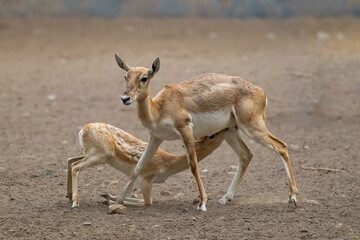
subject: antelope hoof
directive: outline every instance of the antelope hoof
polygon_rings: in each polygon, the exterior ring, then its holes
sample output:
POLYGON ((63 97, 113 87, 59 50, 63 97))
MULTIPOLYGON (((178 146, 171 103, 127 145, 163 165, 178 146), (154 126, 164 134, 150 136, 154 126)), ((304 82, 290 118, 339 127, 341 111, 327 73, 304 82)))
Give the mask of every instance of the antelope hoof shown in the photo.
POLYGON ((201 202, 200 202, 199 206, 197 208, 198 211, 207 211, 206 206, 206 204, 201 202))
POLYGON ((228 202, 230 202, 232 198, 227 195, 225 195, 219 200, 219 204, 224 205, 228 202))
POLYGON ((70 208, 74 211, 78 211, 79 209, 79 207, 77 206, 73 206, 70 208))
POLYGON ((297 202, 296 195, 290 195, 289 198, 289 204, 292 204, 292 202, 297 209, 297 202))

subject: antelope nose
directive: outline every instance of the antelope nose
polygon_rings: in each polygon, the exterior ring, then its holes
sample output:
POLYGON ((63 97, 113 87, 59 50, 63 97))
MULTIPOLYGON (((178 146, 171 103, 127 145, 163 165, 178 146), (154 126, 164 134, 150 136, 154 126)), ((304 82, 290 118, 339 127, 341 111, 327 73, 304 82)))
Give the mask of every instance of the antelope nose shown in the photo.
POLYGON ((128 104, 127 103, 130 99, 130 97, 126 96, 122 96, 121 99, 124 104, 128 104))

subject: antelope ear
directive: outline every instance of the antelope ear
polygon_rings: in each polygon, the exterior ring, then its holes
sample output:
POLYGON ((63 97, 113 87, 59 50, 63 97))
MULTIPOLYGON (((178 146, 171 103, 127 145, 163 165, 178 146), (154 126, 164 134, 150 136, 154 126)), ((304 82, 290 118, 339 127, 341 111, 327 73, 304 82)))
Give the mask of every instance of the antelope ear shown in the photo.
POLYGON ((150 72, 151 77, 152 77, 156 74, 155 73, 159 71, 160 67, 160 61, 159 57, 157 57, 154 62, 153 62, 151 71, 150 72))
POLYGON ((126 71, 129 71, 130 67, 130 66, 127 65, 125 61, 121 60, 121 59, 117 53, 115 53, 115 58, 117 63, 120 68, 126 71))

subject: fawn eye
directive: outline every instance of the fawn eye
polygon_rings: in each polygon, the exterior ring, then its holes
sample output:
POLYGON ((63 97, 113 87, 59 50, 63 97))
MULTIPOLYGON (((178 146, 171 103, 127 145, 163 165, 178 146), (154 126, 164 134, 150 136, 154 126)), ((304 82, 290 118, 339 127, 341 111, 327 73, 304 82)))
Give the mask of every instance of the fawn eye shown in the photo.
POLYGON ((124 76, 124 78, 127 82, 127 76, 124 76))
POLYGON ((210 136, 209 135, 209 139, 213 139, 215 136, 215 134, 214 134, 210 136))
POLYGON ((143 76, 140 80, 141 82, 146 83, 148 79, 148 77, 147 76, 143 76))

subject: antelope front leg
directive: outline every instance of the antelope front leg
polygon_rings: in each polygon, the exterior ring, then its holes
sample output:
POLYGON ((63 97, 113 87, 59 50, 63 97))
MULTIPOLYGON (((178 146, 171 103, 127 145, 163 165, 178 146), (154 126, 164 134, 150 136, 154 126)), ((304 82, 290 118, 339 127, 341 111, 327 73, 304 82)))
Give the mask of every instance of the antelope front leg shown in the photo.
POLYGON ((201 180, 198 168, 197 156, 196 155, 193 137, 192 133, 189 126, 177 130, 180 132, 180 133, 182 140, 187 151, 187 157, 192 173, 194 176, 197 183, 200 195, 200 202, 198 208, 198 210, 202 211, 206 211, 207 196, 203 186, 203 184, 201 180))
POLYGON ((150 135, 150 138, 146 149, 142 156, 138 162, 135 168, 133 175, 120 196, 115 202, 115 204, 122 203, 123 203, 126 197, 126 196, 135 182, 145 164, 152 159, 153 156, 162 142, 163 140, 160 139, 153 135, 150 135))

